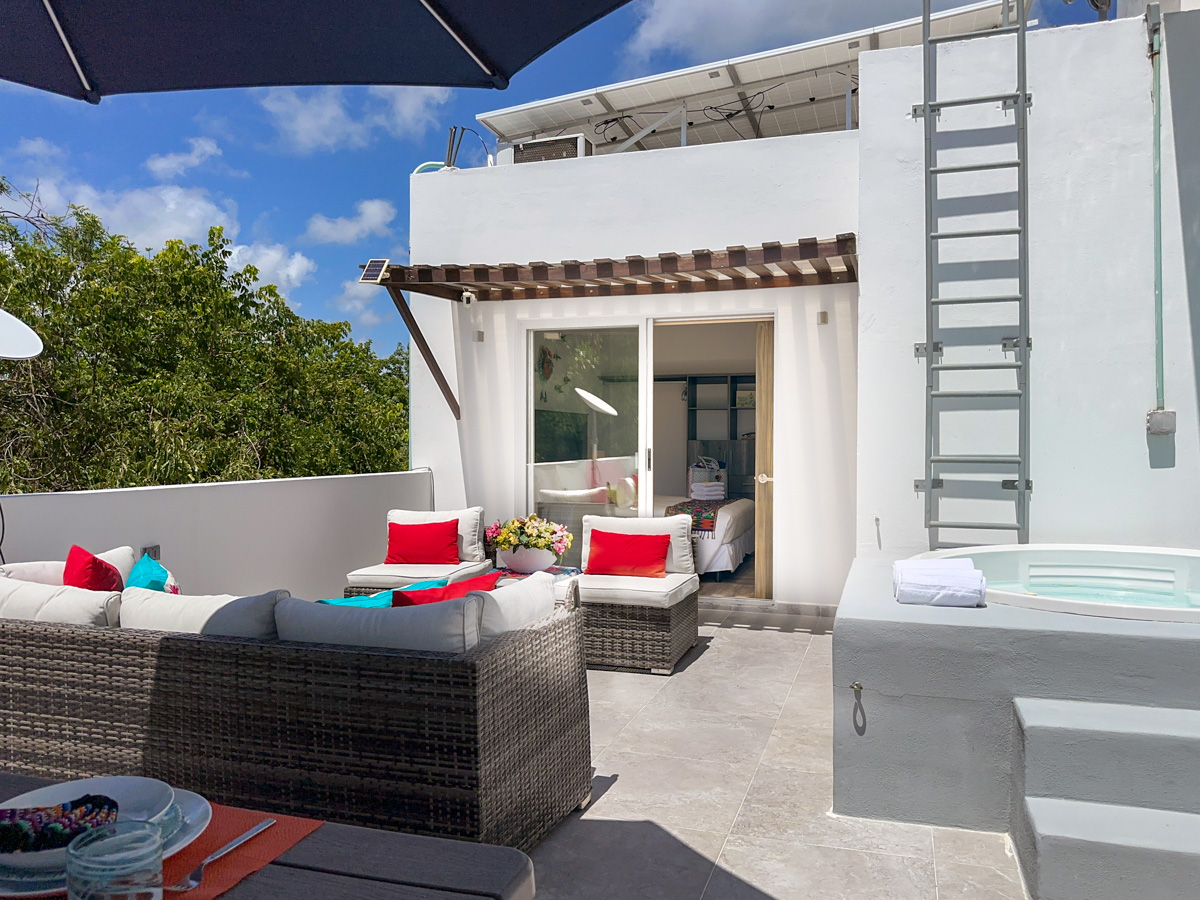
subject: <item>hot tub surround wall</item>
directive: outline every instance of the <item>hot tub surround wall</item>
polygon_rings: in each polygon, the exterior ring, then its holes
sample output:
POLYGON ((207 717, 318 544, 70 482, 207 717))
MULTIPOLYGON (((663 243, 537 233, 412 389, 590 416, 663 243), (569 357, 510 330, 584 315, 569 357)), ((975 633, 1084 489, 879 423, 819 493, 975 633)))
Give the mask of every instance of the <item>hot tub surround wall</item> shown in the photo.
POLYGON ((995 831, 1009 831, 1024 791, 1014 697, 1101 702, 1200 710, 1200 678, 1195 677, 1200 653, 1200 625, 1109 619, 994 605, 980 609, 935 608, 899 605, 892 597, 890 561, 856 560, 839 605, 833 642, 834 714, 834 809, 835 813, 995 831))

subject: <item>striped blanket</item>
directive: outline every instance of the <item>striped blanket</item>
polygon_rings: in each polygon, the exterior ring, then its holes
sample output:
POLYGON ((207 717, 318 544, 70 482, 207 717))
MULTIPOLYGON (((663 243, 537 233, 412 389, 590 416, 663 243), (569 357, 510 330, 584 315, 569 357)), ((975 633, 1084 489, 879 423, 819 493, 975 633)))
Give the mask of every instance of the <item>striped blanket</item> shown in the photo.
POLYGON ((666 516, 685 514, 692 516, 693 530, 699 532, 701 538, 715 538, 716 520, 719 510, 730 503, 736 502, 736 498, 719 500, 688 500, 668 506, 665 512, 666 516))

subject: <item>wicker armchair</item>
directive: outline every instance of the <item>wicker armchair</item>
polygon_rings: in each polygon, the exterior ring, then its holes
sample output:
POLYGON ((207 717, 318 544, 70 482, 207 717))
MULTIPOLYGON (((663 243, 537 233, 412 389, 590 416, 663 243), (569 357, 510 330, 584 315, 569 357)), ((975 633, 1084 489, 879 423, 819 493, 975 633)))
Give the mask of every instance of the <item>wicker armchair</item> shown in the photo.
POLYGON ((104 774, 138 774, 156 777, 219 802, 346 823, 532 849, 549 830, 590 796, 591 768, 587 688, 582 637, 582 616, 574 591, 551 617, 457 655, 268 641, 0 620, 0 770, 62 780, 104 774))

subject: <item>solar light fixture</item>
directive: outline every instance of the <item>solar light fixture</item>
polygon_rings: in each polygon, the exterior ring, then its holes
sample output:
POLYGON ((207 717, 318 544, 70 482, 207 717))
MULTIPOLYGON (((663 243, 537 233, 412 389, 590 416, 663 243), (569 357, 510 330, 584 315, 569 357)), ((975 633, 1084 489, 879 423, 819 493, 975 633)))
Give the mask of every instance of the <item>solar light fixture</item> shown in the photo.
POLYGON ((386 277, 388 272, 390 261, 389 259, 370 259, 362 271, 359 279, 359 283, 370 284, 381 284, 386 277))

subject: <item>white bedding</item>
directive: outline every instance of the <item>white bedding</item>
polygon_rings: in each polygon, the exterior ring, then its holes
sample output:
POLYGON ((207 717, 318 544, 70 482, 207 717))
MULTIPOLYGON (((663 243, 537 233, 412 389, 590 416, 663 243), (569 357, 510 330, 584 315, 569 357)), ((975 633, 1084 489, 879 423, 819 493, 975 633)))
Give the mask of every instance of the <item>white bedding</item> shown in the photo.
MULTIPOLYGON (((718 510, 713 537, 699 537, 694 541, 697 571, 701 573, 734 570, 740 565, 745 556, 753 552, 754 502, 744 498, 739 498, 718 510)), ((668 506, 686 501, 686 497, 656 495, 654 499, 654 514, 661 517, 668 506)))

